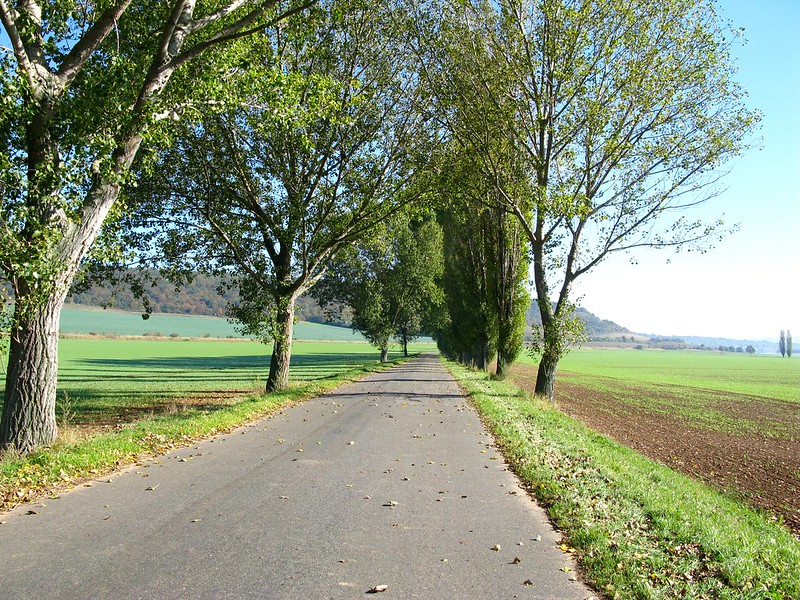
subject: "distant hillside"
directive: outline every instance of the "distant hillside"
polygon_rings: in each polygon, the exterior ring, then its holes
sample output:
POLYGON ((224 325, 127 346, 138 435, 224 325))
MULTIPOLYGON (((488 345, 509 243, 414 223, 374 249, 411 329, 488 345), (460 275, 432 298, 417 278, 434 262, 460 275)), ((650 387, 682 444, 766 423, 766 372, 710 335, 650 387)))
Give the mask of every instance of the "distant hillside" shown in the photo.
MULTIPOLYGON (((582 307, 577 307, 576 312, 577 316, 584 322, 587 334, 593 339, 619 333, 631 333, 628 329, 612 321, 599 318, 599 317, 582 307)), ((528 325, 535 326, 541 325, 541 319, 537 305, 533 301, 526 314, 526 320, 528 325)))
MULTIPOLYGON (((224 317, 229 303, 238 301, 238 294, 236 290, 226 290, 223 294, 219 293, 219 279, 197 274, 192 283, 178 287, 163 279, 159 279, 155 286, 145 288, 154 313, 162 313, 224 317)), ((74 291, 68 296, 67 304, 108 308, 134 312, 145 311, 141 301, 135 298, 129 287, 124 285, 112 286, 101 286, 94 284, 84 291, 74 291)), ((320 323, 345 324, 329 320, 313 298, 301 297, 297 304, 298 320, 320 323)))
MULTIPOLYGON (((61 315, 60 332, 66 334, 78 334, 104 336, 140 336, 147 337, 242 338, 241 334, 232 323, 228 322, 225 318, 168 313, 154 313, 146 320, 137 312, 127 312, 113 309, 105 310, 94 307, 73 305, 65 307, 61 315)), ((364 337, 348 328, 314 323, 300 322, 295 325, 294 340, 364 341, 364 337)))

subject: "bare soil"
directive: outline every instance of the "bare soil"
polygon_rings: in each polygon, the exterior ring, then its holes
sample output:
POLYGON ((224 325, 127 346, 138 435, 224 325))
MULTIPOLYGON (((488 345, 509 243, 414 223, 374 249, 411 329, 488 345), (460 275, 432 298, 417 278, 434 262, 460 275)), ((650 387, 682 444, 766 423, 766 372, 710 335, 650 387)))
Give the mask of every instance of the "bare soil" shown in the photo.
MULTIPOLYGON (((559 409, 593 429, 677 470, 710 484, 782 520, 796 536, 800 536, 800 440, 789 436, 771 437, 743 432, 724 432, 700 428, 677 415, 663 415, 616 399, 613 394, 593 390, 570 381, 569 373, 559 374, 555 401, 559 409)), ((769 402, 769 412, 761 410, 757 402, 748 402, 747 421, 794 423, 800 414, 800 404, 769 402)), ((526 365, 514 365, 511 372, 516 384, 530 392, 535 388, 536 368, 526 365)), ((742 416, 742 403, 722 393, 713 408, 731 416, 742 416)))

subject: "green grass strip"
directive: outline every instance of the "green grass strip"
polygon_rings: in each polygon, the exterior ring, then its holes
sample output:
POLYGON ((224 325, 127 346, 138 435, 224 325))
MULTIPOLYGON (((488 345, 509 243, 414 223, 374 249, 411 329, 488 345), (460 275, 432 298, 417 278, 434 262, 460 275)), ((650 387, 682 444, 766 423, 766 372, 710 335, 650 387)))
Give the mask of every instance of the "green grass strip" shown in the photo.
POLYGON ((347 382, 356 380, 370 373, 385 370, 407 359, 400 358, 385 364, 376 363, 340 373, 333 377, 291 387, 283 391, 260 396, 245 397, 234 404, 221 405, 217 408, 191 408, 175 414, 168 414, 134 422, 117 431, 95 435, 72 442, 57 441, 54 445, 23 457, 7 452, 0 460, 0 500, 6 509, 76 483, 84 479, 98 477, 147 457, 194 443, 200 439, 229 431, 248 422, 252 422, 298 402, 318 396, 347 382))
POLYGON ((800 598, 800 543, 782 526, 712 489, 599 434, 512 385, 450 363, 449 367, 470 395, 515 470, 543 506, 575 551, 587 579, 600 591, 612 598, 662 599, 673 598, 713 599, 800 598))

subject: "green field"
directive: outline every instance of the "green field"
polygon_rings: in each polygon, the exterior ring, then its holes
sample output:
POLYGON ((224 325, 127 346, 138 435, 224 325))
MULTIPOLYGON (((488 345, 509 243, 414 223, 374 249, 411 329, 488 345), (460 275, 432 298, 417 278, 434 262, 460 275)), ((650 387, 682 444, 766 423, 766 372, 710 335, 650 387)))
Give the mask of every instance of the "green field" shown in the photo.
MULTIPOLYGON (((238 338, 242 337, 233 324, 223 318, 217 317, 155 313, 145 321, 140 313, 85 307, 66 306, 62 312, 60 327, 61 333, 131 336, 187 337, 196 338, 238 338)), ((295 340, 364 341, 364 337, 348 328, 307 322, 296 323, 294 335, 295 340)))
MULTIPOLYGON (((159 406, 167 400, 188 396, 219 396, 232 391, 244 392, 261 391, 268 372, 271 348, 255 341, 187 340, 119 339, 91 338, 62 338, 59 349, 59 398, 68 398, 70 411, 76 424, 104 421, 122 412, 159 406)), ((345 372, 375 363, 379 357, 377 350, 366 343, 324 342, 301 342, 294 343, 289 382, 294 385, 336 377, 345 372)), ((432 349, 428 345, 414 345, 411 350, 432 349)), ((394 348, 389 358, 399 357, 399 348, 394 348)))
MULTIPOLYGON (((559 371, 595 379, 608 378, 634 384, 644 384, 652 386, 672 386, 726 392, 796 402, 800 402, 800 359, 787 359, 777 356, 749 355, 737 353, 726 353, 691 351, 580 349, 568 353, 559 364, 559 371)), ((538 361, 524 354, 519 362, 535 365, 538 361)))

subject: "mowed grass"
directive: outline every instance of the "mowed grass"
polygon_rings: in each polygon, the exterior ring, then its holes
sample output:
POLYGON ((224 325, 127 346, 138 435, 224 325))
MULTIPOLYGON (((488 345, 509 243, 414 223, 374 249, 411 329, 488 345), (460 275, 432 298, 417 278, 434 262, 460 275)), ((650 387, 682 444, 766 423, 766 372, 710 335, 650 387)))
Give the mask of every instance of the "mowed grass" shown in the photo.
POLYGON ((633 451, 596 432, 509 383, 492 380, 489 376, 451 364, 450 368, 470 394, 518 475, 546 508, 551 519, 566 534, 562 550, 575 554, 587 578, 610 598, 662 599, 670 598, 717 599, 800 599, 800 542, 783 528, 738 502, 633 451))
MULTIPOLYGON (((578 349, 567 354, 559 363, 559 370, 576 374, 611 378, 633 383, 684 387, 718 391, 796 402, 800 402, 800 357, 786 359, 779 356, 749 355, 742 353, 724 353, 705 351, 578 349)), ((534 365, 538 364, 538 360, 524 354, 519 361, 534 365)))

